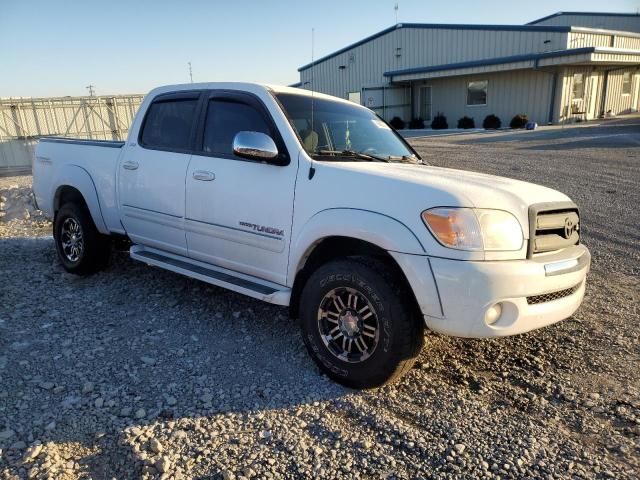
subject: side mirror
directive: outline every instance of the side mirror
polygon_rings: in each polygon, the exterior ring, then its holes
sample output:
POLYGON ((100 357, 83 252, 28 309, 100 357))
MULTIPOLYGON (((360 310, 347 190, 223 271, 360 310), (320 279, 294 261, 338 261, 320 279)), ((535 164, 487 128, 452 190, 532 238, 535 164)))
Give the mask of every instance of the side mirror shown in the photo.
POLYGON ((271 161, 277 158, 279 153, 275 143, 271 137, 263 133, 248 131, 240 131, 235 136, 233 142, 233 150, 234 154, 240 157, 253 160, 264 161, 271 161))

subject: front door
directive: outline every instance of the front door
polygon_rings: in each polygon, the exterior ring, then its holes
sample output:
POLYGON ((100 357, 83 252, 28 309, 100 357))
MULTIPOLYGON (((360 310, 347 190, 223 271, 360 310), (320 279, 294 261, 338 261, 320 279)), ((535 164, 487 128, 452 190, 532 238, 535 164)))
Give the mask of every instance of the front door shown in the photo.
POLYGON ((598 73, 594 71, 588 78, 588 87, 589 91, 588 98, 589 106, 587 114, 587 119, 593 119, 597 118, 599 105, 600 103, 598 97, 598 90, 600 77, 598 73))
POLYGON ((232 145, 235 135, 241 131, 254 131, 271 135, 281 154, 288 158, 288 153, 268 112, 261 102, 253 95, 237 92, 212 92, 205 108, 203 128, 197 143, 200 152, 192 157, 186 177, 186 216, 185 225, 189 254, 192 258, 284 285, 286 281, 288 255, 293 209, 293 200, 298 158, 293 159, 285 166, 246 160, 234 155, 232 145))
POLYGON ((184 226, 185 206, 185 177, 191 156, 190 152, 195 138, 195 123, 199 92, 184 92, 158 96, 149 107, 142 125, 138 141, 127 145, 119 167, 118 180, 120 217, 128 235, 134 243, 142 244, 183 255, 187 254, 184 226))

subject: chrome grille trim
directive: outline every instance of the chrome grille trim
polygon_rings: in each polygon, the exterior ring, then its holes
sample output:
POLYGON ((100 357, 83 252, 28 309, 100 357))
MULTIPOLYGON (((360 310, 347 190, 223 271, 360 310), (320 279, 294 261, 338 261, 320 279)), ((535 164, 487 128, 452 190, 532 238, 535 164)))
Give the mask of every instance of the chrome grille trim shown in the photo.
POLYGON ((571 202, 547 202, 549 203, 534 204, 529 209, 529 239, 527 257, 531 258, 536 254, 560 250, 580 243, 580 218, 577 206, 571 202), (568 229, 571 225, 574 228, 568 229))
POLYGON ((532 296, 526 297, 527 304, 532 305, 550 302, 556 300, 564 298, 569 296, 575 293, 580 287, 581 282, 573 287, 557 291, 539 295, 532 296))

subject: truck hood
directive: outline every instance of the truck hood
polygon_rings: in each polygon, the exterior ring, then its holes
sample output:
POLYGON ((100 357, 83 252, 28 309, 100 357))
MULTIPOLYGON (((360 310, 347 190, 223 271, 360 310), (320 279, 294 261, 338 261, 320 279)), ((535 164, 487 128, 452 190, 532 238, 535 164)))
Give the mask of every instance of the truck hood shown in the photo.
MULTIPOLYGON (((323 166, 349 171, 368 177, 374 185, 379 183, 381 191, 397 191, 399 181, 404 185, 403 191, 407 194, 406 202, 413 202, 416 195, 424 198, 423 209, 439 206, 448 206, 486 208, 505 210, 516 216, 523 228, 524 235, 528 237, 528 210, 530 205, 545 202, 565 202, 570 200, 567 196, 555 190, 535 184, 508 178, 468 171, 431 166, 396 163, 356 162, 322 162, 323 166)), ((363 183, 368 183, 363 177, 363 183)))

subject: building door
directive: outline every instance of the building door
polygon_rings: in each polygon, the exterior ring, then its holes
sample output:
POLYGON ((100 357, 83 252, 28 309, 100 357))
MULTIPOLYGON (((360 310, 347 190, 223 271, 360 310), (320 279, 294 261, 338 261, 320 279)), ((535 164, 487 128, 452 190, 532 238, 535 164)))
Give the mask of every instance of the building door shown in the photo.
POLYGON ((430 122, 432 114, 431 110, 432 104, 432 86, 420 86, 420 109, 419 116, 426 122, 430 122))

